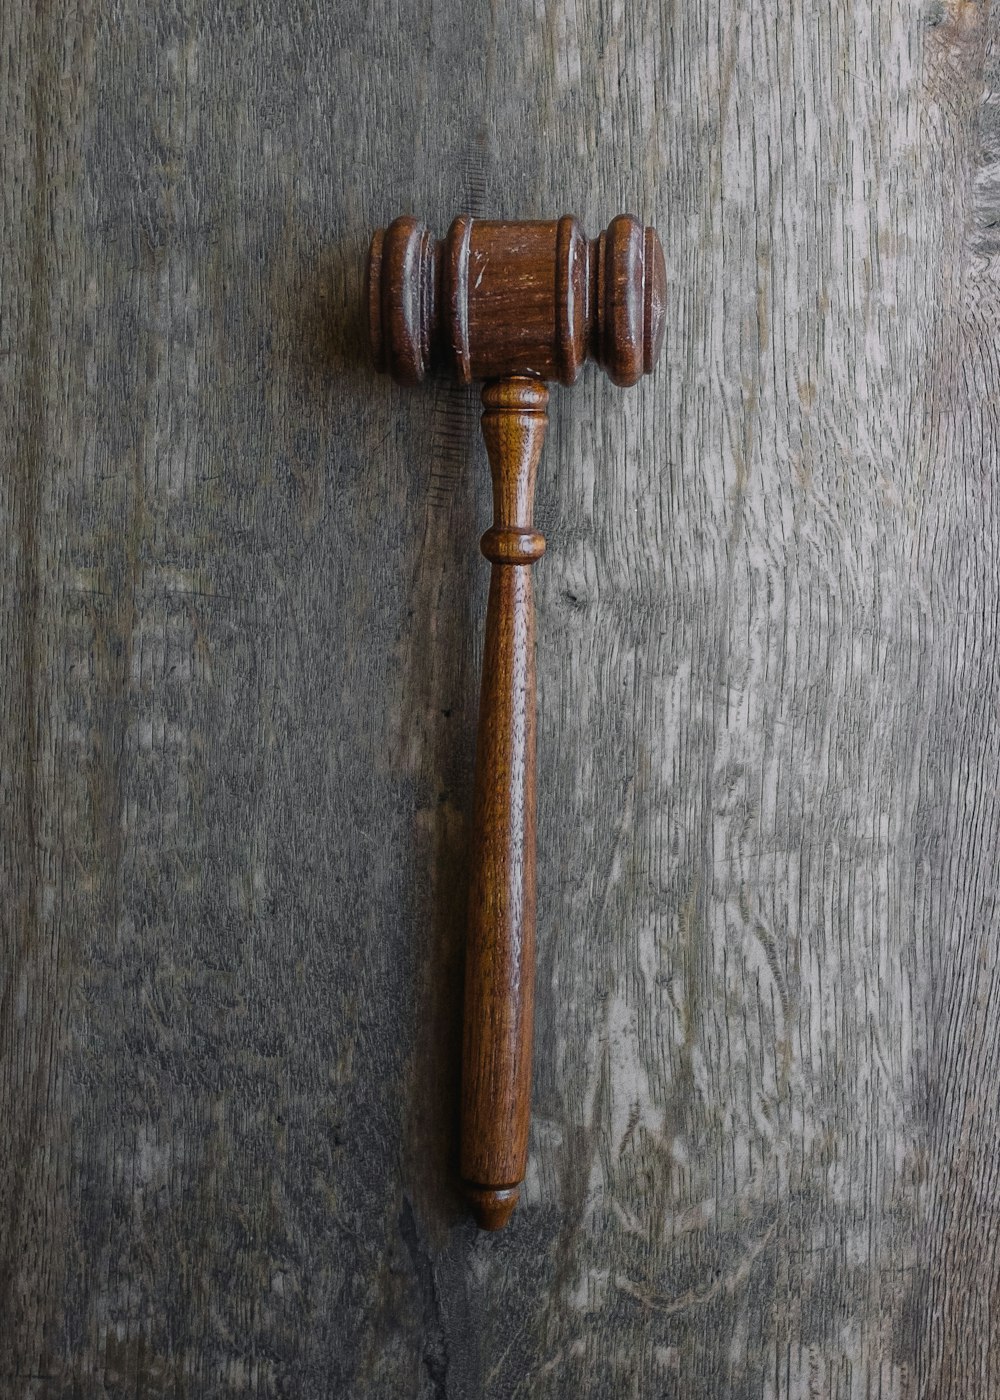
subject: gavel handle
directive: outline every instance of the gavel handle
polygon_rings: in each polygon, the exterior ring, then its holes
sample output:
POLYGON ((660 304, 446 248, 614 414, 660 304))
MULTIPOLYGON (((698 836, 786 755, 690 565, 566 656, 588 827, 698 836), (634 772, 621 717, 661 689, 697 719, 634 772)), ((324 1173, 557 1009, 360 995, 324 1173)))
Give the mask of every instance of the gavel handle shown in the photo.
POLYGON ((526 1170, 530 1113, 535 944, 535 634, 531 566, 545 550, 544 539, 531 525, 535 478, 547 422, 548 391, 539 379, 521 375, 494 381, 484 386, 482 426, 493 479, 494 521, 480 544, 492 567, 485 636, 476 761, 465 985, 462 1091, 461 1167, 464 1189, 480 1225, 487 1230, 501 1229, 513 1211, 526 1170))

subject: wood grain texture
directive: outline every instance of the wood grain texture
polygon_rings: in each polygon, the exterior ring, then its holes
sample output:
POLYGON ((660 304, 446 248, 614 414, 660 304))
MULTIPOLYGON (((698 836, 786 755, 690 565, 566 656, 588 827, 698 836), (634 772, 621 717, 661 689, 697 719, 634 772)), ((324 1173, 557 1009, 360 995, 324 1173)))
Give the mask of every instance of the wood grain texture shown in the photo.
POLYGON ((515 1207, 526 1170, 529 1144, 536 929, 536 677, 533 566, 543 555, 546 543, 532 522, 537 473, 547 426, 548 388, 532 376, 513 376, 484 385, 482 425, 493 489, 493 521, 479 543, 492 568, 484 637, 471 830, 468 844, 469 908, 465 954, 460 1165, 463 1187, 481 1226, 492 1231, 503 1227, 515 1207))
POLYGON ((639 6, 564 0, 520 6, 189 1, 31 6, 0 0, 2 572, 0 774, 4 908, 0 1002, 0 1392, 13 1397, 212 1396, 976 1397, 1000 1389, 997 1169, 998 553, 996 18, 971 0, 707 0, 639 6), (625 395, 592 370, 554 399, 535 519, 550 547, 535 576, 540 635, 536 1108, 523 1201, 503 1236, 477 1236, 454 1186, 466 852, 484 572, 473 543, 489 514, 473 390, 405 391, 373 376, 365 358, 360 278, 369 231, 407 207, 441 229, 456 211, 524 219, 572 208, 591 230, 625 207, 658 228, 668 255, 666 366, 625 395))

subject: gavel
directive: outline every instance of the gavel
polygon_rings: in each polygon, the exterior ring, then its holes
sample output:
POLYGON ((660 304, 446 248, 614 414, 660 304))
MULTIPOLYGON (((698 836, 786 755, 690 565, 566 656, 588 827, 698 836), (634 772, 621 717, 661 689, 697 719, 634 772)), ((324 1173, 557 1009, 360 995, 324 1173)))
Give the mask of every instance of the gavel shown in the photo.
POLYGON ((546 548, 532 521, 536 476, 547 423, 548 380, 572 386, 588 357, 602 366, 616 385, 631 386, 652 369, 663 339, 666 272, 662 248, 655 230, 620 214, 597 239, 588 241, 577 219, 505 222, 459 216, 441 241, 413 217, 399 217, 372 237, 366 273, 365 297, 374 365, 403 385, 417 385, 429 372, 441 370, 464 384, 484 379, 482 426, 492 478, 494 519, 479 543, 491 569, 483 655, 470 853, 462 1073, 460 1170, 464 1192, 482 1229, 500 1230, 516 1206, 528 1156, 534 993, 536 868, 535 764, 536 760, 535 627, 531 570, 546 548))

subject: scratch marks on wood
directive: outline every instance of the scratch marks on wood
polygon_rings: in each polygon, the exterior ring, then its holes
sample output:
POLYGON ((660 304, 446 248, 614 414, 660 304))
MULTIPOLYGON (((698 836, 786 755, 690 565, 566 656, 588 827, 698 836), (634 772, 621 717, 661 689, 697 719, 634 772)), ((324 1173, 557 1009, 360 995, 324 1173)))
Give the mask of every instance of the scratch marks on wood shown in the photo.
POLYGON ((679 1296, 661 1296, 639 1287, 626 1277, 616 1274, 613 1286, 637 1301, 644 1307, 667 1316, 700 1308, 712 1302, 720 1293, 731 1292, 740 1284, 745 1282, 756 1259, 770 1244, 775 1234, 776 1227, 773 1221, 762 1237, 749 1243, 744 1253, 724 1275, 718 1271, 710 1284, 698 1291, 693 1290, 679 1296))

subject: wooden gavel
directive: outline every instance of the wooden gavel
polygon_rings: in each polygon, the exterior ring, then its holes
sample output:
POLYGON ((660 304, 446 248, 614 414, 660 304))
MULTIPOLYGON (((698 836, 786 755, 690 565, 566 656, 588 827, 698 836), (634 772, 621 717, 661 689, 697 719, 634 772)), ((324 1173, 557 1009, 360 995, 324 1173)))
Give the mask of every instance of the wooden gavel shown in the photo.
POLYGON ((547 423, 548 379, 572 385, 588 356, 602 365, 616 384, 630 387, 653 368, 664 333, 665 268, 662 247, 654 230, 620 214, 596 240, 588 241, 576 219, 502 223, 459 216, 440 242, 413 217, 400 217, 374 235, 369 252, 365 293, 374 363, 403 385, 415 384, 440 367, 463 383, 484 379, 482 427, 492 475, 494 519, 480 544, 492 567, 486 622, 476 759, 465 982, 460 1169, 465 1193, 481 1226, 492 1231, 504 1226, 516 1204, 526 1168, 529 1132, 535 953, 535 633, 531 568, 545 550, 545 539, 531 524, 536 475, 547 423))

